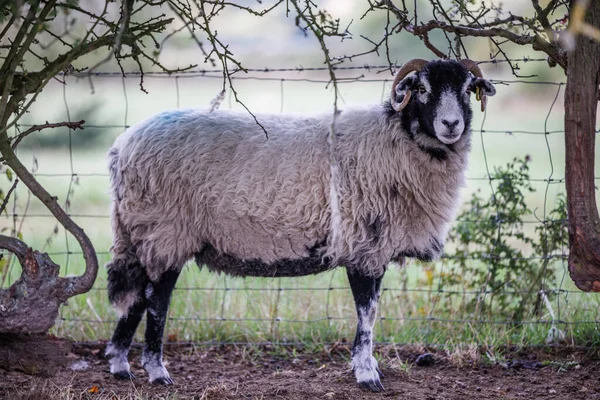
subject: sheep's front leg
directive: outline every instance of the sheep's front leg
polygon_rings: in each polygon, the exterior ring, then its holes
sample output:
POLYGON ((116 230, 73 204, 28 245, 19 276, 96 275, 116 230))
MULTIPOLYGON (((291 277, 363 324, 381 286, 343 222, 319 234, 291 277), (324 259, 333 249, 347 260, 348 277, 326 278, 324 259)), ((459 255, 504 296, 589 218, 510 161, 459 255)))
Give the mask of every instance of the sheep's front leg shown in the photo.
POLYGON ((131 373, 128 361, 128 354, 136 329, 140 322, 146 309, 146 301, 142 293, 139 298, 130 308, 125 315, 121 316, 111 340, 106 349, 106 355, 109 359, 110 367, 110 371, 117 379, 135 379, 135 376, 131 373))
POLYGON ((173 381, 163 364, 162 360, 163 346, 163 337, 166 318, 172 292, 180 272, 179 270, 167 270, 158 281, 149 283, 146 289, 145 294, 147 305, 147 322, 145 336, 146 343, 144 349, 142 357, 142 365, 147 372, 151 383, 167 385, 172 385, 173 381))
POLYGON ((352 366, 355 376, 360 387, 366 389, 376 392, 384 390, 384 388, 380 381, 383 376, 378 366, 376 359, 372 356, 373 344, 373 328, 376 320, 377 306, 381 283, 383 275, 377 278, 369 277, 361 273, 347 269, 349 281, 354 298, 358 317, 358 323, 356 335, 352 350, 352 366))

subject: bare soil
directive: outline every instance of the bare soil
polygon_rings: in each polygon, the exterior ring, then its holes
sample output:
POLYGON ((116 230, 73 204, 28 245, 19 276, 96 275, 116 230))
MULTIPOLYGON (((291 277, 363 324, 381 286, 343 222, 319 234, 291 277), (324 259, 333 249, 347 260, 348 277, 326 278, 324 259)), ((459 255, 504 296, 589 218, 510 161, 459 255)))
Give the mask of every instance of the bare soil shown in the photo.
POLYGON ((595 356, 572 350, 551 353, 538 350, 503 352, 501 359, 493 363, 474 350, 452 351, 430 351, 432 364, 428 366, 419 366, 415 360, 428 350, 415 347, 389 347, 378 349, 386 391, 379 393, 369 393, 358 388, 348 363, 349 350, 345 344, 317 354, 288 349, 230 346, 169 349, 164 356, 175 385, 166 388, 147 383, 147 377, 139 362, 139 350, 131 350, 132 369, 137 378, 134 382, 116 380, 110 374, 100 346, 76 346, 70 355, 70 366, 59 368, 57 374, 51 378, 34 377, 18 372, 0 371, 0 398, 17 399, 89 398, 94 399, 192 399, 409 399, 413 400, 456 399, 600 399, 600 360, 595 356), (73 371, 76 365, 87 370, 73 371))

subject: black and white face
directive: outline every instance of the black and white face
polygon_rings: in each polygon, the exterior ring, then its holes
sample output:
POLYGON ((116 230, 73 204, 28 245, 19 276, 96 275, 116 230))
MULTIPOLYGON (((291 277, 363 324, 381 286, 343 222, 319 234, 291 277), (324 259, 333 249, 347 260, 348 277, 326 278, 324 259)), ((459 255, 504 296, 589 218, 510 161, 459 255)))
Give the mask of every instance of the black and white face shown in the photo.
POLYGON ((478 88, 482 95, 493 96, 496 91, 492 84, 487 80, 473 76, 463 65, 455 61, 434 61, 429 63, 420 71, 402 80, 396 87, 396 101, 401 102, 408 90, 412 91, 409 105, 406 110, 414 121, 418 121, 420 130, 429 135, 435 137, 441 142, 448 145, 457 142, 470 126, 472 115, 470 103, 470 95, 478 88))

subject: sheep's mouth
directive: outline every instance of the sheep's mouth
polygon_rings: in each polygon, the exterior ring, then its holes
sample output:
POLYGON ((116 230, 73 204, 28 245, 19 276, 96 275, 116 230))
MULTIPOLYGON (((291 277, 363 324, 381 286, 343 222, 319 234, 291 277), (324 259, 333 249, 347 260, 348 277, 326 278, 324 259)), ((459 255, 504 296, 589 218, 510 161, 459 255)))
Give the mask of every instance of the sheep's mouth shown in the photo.
POLYGON ((439 136, 439 140, 445 144, 450 144, 454 143, 461 137, 461 133, 448 133, 439 136))

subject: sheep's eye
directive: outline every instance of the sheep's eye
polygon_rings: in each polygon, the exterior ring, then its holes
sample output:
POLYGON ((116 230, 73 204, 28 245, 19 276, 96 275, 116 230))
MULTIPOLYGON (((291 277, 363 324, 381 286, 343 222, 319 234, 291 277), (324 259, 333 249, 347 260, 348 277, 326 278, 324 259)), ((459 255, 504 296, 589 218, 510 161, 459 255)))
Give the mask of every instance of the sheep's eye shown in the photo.
POLYGON ((423 85, 419 85, 418 88, 418 90, 420 94, 424 94, 426 93, 426 89, 423 85))

